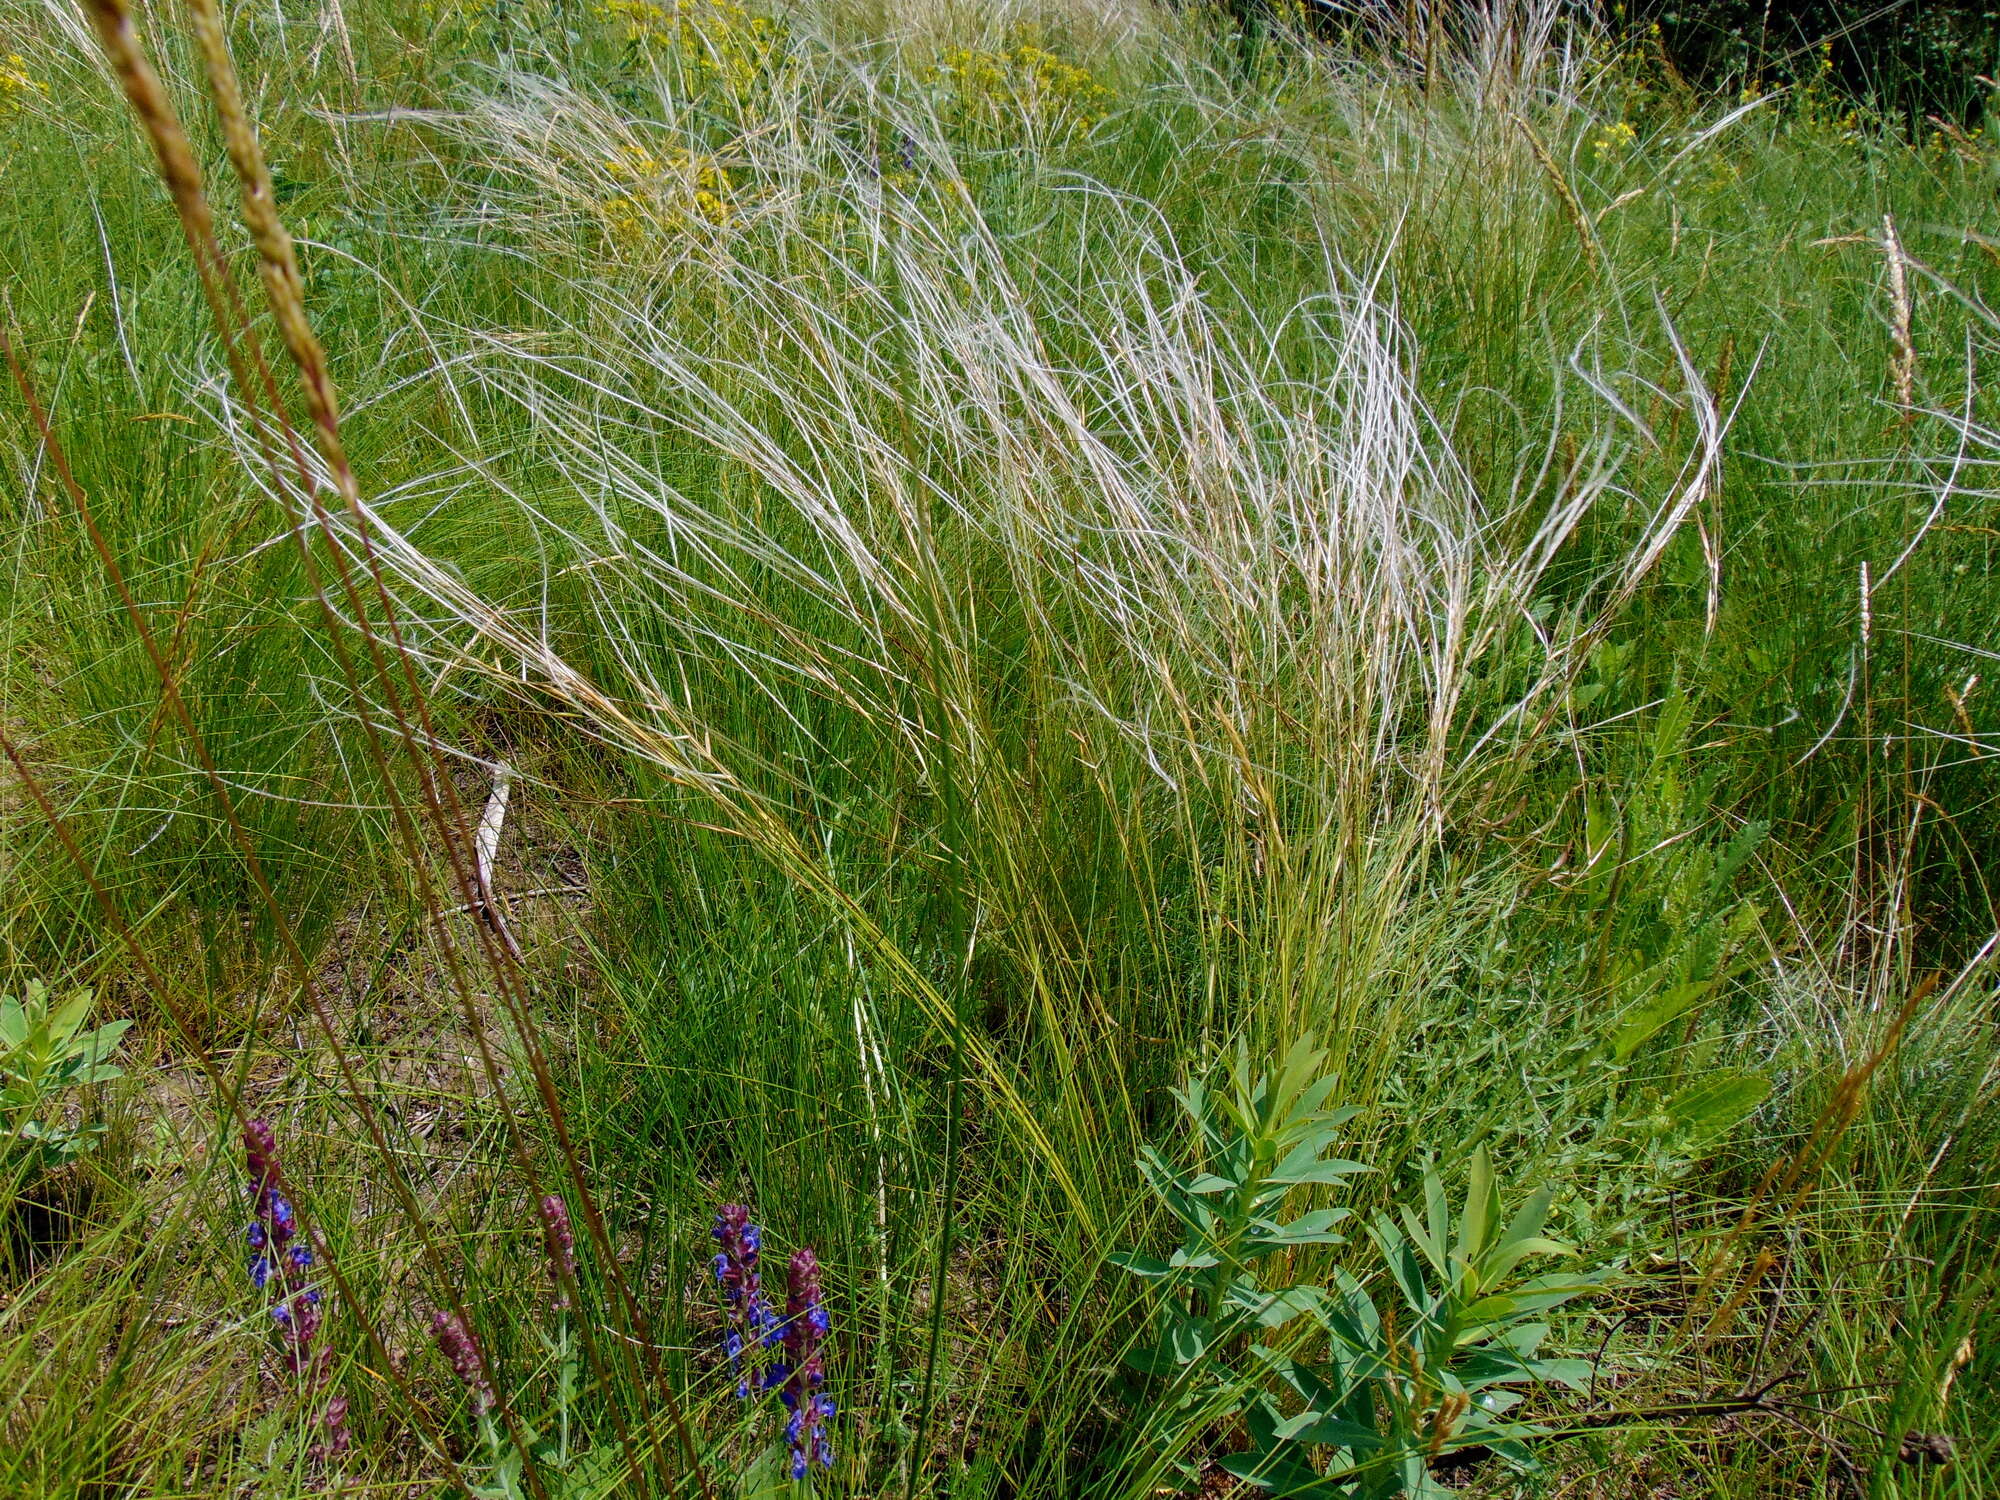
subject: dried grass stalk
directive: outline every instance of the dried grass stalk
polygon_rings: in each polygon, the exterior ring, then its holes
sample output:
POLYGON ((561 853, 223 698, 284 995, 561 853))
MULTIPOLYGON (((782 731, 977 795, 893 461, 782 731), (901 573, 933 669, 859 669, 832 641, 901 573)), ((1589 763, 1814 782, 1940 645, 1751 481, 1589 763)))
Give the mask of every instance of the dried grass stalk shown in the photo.
POLYGON ((1897 403, 1906 424, 1914 418, 1915 353, 1912 336, 1913 306, 1907 274, 1907 261, 1892 215, 1884 214, 1882 246, 1887 263, 1890 295, 1892 352, 1890 370, 1897 403))
POLYGON ((1514 121, 1554 188, 1567 216, 1572 224, 1587 261, 1594 272, 1600 263, 1600 251, 1590 218, 1559 165, 1528 121, 1516 114, 1514 121))

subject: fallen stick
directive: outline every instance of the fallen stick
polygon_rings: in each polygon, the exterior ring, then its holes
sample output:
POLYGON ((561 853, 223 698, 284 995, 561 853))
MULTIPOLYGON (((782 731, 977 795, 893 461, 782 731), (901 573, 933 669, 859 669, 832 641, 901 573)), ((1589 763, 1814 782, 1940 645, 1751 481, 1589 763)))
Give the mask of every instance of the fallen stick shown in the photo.
MULTIPOLYGON (((553 896, 584 894, 588 893, 590 886, 582 884, 570 884, 510 892, 507 899, 511 902, 553 896)), ((479 911, 478 903, 467 903, 443 910, 437 915, 441 918, 479 911)))
POLYGON ((494 896, 492 885, 492 874, 503 829, 515 773, 506 762, 495 761, 492 786, 475 835, 475 876, 477 888, 476 909, 502 943, 511 958, 519 963, 523 955, 494 896))

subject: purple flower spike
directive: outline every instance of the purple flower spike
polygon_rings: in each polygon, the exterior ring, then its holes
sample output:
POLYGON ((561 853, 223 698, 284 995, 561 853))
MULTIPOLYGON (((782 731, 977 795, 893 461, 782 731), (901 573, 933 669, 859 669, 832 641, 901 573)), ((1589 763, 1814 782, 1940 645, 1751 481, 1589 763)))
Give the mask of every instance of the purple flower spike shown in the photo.
POLYGON ((775 1322, 764 1299, 761 1283, 761 1229, 750 1221, 747 1207, 731 1203, 718 1212, 712 1233, 720 1248, 711 1265, 721 1288, 730 1325, 723 1340, 731 1367, 739 1374, 738 1397, 748 1400, 756 1383, 745 1369, 745 1355, 773 1345, 776 1335, 775 1322))
POLYGON ((566 1310, 570 1305, 568 1286, 575 1276, 574 1237, 566 1205, 560 1195, 550 1194, 540 1199, 537 1212, 541 1223, 544 1247, 551 1279, 555 1288, 553 1305, 556 1311, 566 1310))
MULTIPOLYGON (((332 1346, 316 1342, 322 1324, 321 1295, 308 1276, 315 1259, 309 1244, 299 1239, 299 1220, 285 1193, 274 1131, 267 1120, 248 1121, 244 1133, 245 1158, 251 1183, 253 1218, 245 1232, 249 1248, 248 1271, 255 1287, 265 1295, 286 1365, 308 1388, 322 1386, 331 1376, 332 1346)), ((320 1419, 326 1437, 312 1450, 321 1459, 343 1453, 348 1445, 346 1398, 336 1394, 328 1402, 320 1419)))
POLYGON ((781 1397, 789 1413, 786 1430, 792 1458, 791 1473, 795 1480, 803 1479, 811 1462, 830 1468, 833 1454, 827 1424, 836 1412, 833 1401, 821 1391, 825 1376, 822 1345, 830 1330, 830 1319, 823 1302, 819 1262, 811 1248, 801 1248, 790 1259, 787 1305, 782 1337, 785 1352, 781 1397))
POLYGON ((321 1419, 326 1436, 322 1442, 313 1447, 313 1456, 322 1460, 343 1454, 348 1448, 350 1439, 346 1424, 348 1401, 343 1395, 335 1394, 328 1402, 321 1419))
POLYGON ((432 1317, 432 1331, 438 1346, 471 1396, 475 1412, 482 1415, 494 1406, 495 1398, 479 1347, 460 1318, 439 1310, 432 1317))

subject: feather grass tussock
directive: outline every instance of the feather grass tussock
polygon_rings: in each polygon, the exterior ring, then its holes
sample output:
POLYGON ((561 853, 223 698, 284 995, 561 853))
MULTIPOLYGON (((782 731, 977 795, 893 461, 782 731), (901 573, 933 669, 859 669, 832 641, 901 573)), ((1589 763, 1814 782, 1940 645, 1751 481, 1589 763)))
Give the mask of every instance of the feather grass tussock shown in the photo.
MULTIPOLYGON (((25 17, 24 66, 65 103, 21 114, 23 192, 81 169, 89 190, 40 222, 9 210, 8 357, 19 395, 0 721, 5 967, 76 975, 143 1022, 129 1084, 100 1086, 103 1146, 51 1183, 0 1187, 7 1223, 68 1225, 0 1263, 1 1486, 27 1493, 324 1493, 413 1486, 527 1495, 783 1493, 770 1417, 733 1394, 701 1270, 715 1204, 740 1204, 825 1278, 837 1428, 822 1491, 956 1495, 1212 1493, 1255 1383, 1178 1408, 1120 1369, 1146 1325, 1106 1257, 1159 1236, 1135 1161, 1181 1150, 1165 1092, 1231 1055, 1278 1059, 1311 1034, 1339 1082, 1364 1214, 1489 1154, 1537 1182, 1609 1291, 1550 1320, 1596 1370, 1580 1398, 1536 1392, 1554 1483, 1714 1493, 1976 1494, 1991 1458, 1962 1416, 1990 1385, 1991 901, 1979 883, 1991 737, 1976 672, 1991 544, 1975 172, 1788 102, 1700 101, 1561 6, 1416 7, 1324 40, 1147 7, 430 6, 158 11, 51 2, 25 17), (269 1116, 327 1281, 325 1385, 287 1385, 234 1266, 238 1134, 269 1116), (354 1444, 338 1455, 304 1441, 336 1400, 354 1444), (1926 385, 1974 348, 1956 407, 1926 385), (548 1266, 550 1204, 581 1230, 548 1266)), ((1354 1246, 1299 1250, 1294 1275, 1367 1274, 1354 1246)))

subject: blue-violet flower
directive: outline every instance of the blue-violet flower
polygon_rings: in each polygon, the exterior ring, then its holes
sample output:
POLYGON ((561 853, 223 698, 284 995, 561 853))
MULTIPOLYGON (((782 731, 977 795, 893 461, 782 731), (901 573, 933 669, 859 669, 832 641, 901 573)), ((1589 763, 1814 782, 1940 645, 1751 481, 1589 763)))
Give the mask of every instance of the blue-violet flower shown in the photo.
POLYGON ((732 1370, 740 1376, 737 1393, 740 1399, 750 1398, 753 1383, 745 1361, 755 1362, 755 1351, 775 1345, 778 1330, 764 1297, 761 1282, 761 1229, 749 1221, 749 1210, 742 1204, 725 1205, 717 1216, 711 1233, 720 1247, 711 1264, 724 1297, 729 1324, 723 1340, 732 1370))
POLYGON ((813 1249, 801 1248, 790 1259, 786 1315, 782 1335, 785 1352, 781 1397, 789 1413, 786 1432, 792 1455, 791 1474, 796 1481, 804 1479, 810 1462, 829 1468, 832 1463, 831 1441, 826 1429, 835 1412, 834 1402, 822 1391, 825 1376, 822 1346, 830 1330, 830 1318, 823 1302, 819 1264, 813 1249))
MULTIPOLYGON (((252 1189, 252 1219, 245 1232, 249 1248, 248 1272, 256 1288, 266 1295, 288 1368, 311 1388, 323 1384, 331 1374, 332 1346, 316 1343, 322 1320, 320 1291, 309 1280, 314 1254, 300 1236, 298 1218, 285 1192, 273 1128, 267 1120, 247 1121, 244 1133, 245 1156, 252 1189)), ((327 1402, 320 1419, 325 1438, 312 1449, 316 1457, 333 1457, 345 1451, 350 1438, 346 1428, 347 1401, 337 1393, 327 1402)))

